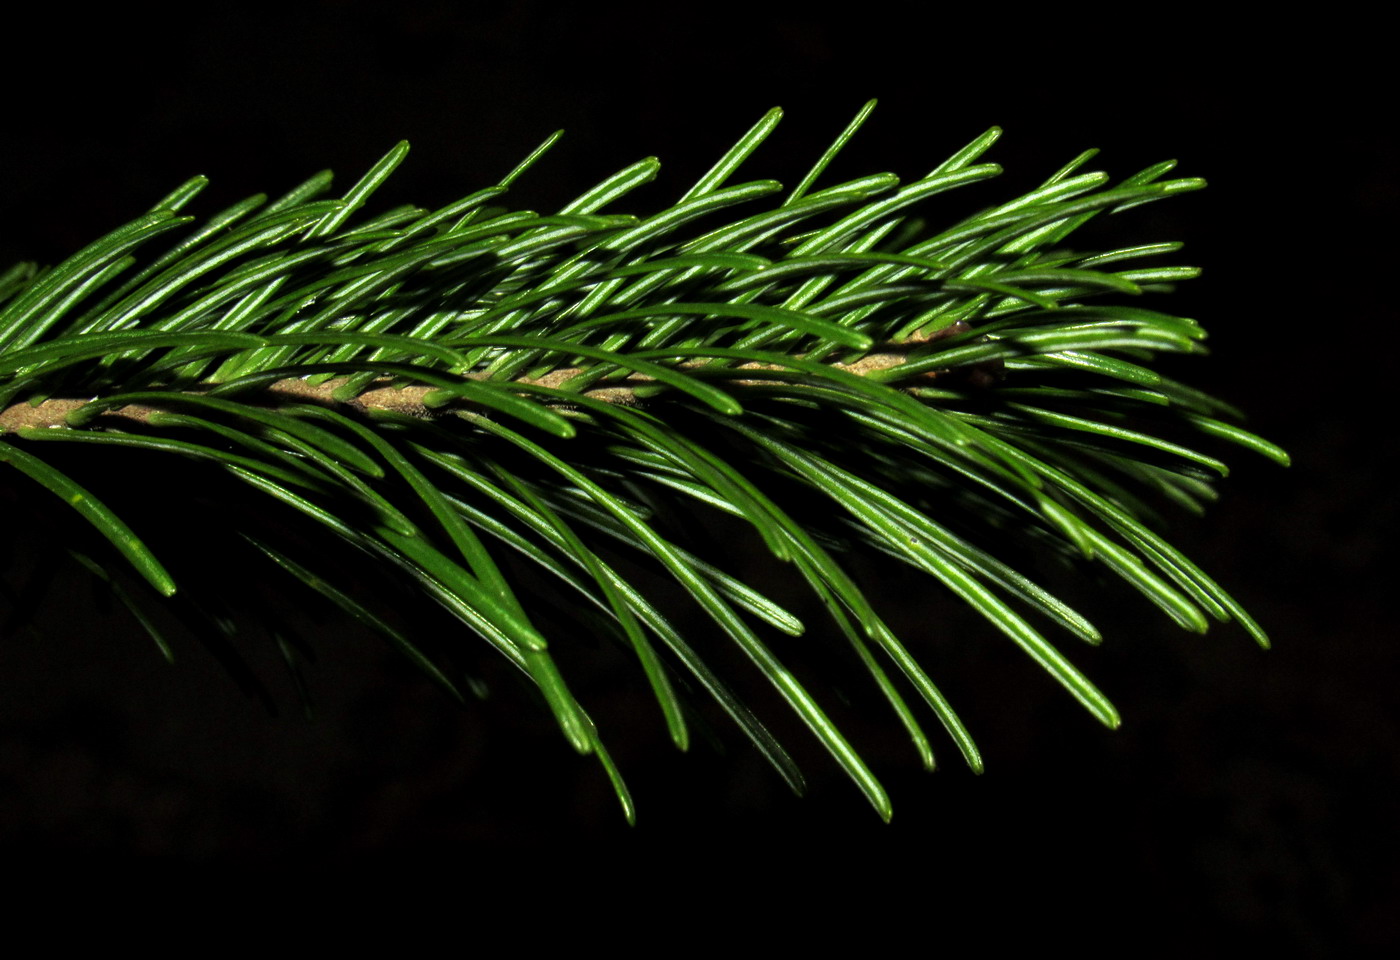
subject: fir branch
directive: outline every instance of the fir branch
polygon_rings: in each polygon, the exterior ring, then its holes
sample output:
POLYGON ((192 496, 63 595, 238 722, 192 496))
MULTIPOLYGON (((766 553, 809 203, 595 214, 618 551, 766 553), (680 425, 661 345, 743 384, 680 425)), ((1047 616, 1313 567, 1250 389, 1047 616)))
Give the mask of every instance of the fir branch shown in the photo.
MULTIPOLYGON (((886 172, 814 190, 872 101, 786 197, 775 180, 728 183, 782 119, 772 110, 673 205, 647 218, 604 212, 658 174, 654 157, 629 166, 549 216, 494 205, 557 139, 557 133, 499 183, 435 211, 405 206, 359 220, 375 190, 407 156, 401 143, 339 199, 322 199, 332 180, 320 173, 273 203, 256 195, 201 222, 181 214, 206 184, 195 177, 142 216, 46 271, 23 263, 0 278, 0 460, 69 503, 164 597, 179 583, 116 512, 43 456, 47 444, 82 445, 95 472, 112 449, 206 464, 303 517, 384 569, 397 572, 531 679, 574 748, 599 756, 630 819, 633 803, 594 723, 555 659, 558 643, 538 628, 504 558, 549 572, 634 658, 674 744, 687 748, 687 683, 710 695, 796 789, 803 782, 791 757, 651 598, 618 571, 615 557, 641 559, 666 572, 796 714, 887 820, 891 805, 877 778, 819 701, 774 651, 770 636, 805 629, 792 614, 663 532, 656 510, 716 510, 742 520, 762 548, 804 581, 930 770, 935 756, 919 715, 930 710, 975 770, 983 762, 968 730, 911 648, 893 634, 842 564, 842 553, 862 546, 924 573, 1014 642, 1106 726, 1119 723, 1114 705, 1042 632, 1039 622, 1097 644, 1090 621, 994 553, 1013 543, 1106 569, 1192 632, 1234 618, 1266 646, 1266 636, 1226 592, 1150 528, 1160 499, 1198 511, 1225 463, 1196 444, 1234 443, 1286 464, 1284 452, 1236 425, 1237 412, 1150 369, 1158 352, 1198 353, 1204 333, 1196 321, 1125 304, 1195 276, 1194 267, 1139 265, 1180 249, 1162 241, 1081 252, 1066 242, 1086 222, 1204 186, 1161 163, 1115 184, 1081 155, 1032 191, 938 230, 921 217, 946 193, 994 178, 1001 169, 978 161, 1000 133, 993 129, 912 183, 886 172), (153 256, 153 244, 180 230, 183 238, 153 256)), ((379 632, 456 696, 455 670, 298 556, 254 533, 240 532, 261 558, 379 632)), ((72 545, 81 564, 109 583, 167 653, 171 648, 89 544, 72 545)))

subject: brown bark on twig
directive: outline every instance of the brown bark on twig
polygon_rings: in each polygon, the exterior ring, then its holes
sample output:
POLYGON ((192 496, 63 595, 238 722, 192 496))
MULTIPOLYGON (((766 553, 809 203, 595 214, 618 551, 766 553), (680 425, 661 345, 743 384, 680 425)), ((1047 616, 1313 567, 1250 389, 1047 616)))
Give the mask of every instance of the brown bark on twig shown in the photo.
MULTIPOLYGON (((97 399, 49 398, 35 405, 25 402, 15 403, 0 412, 0 435, 18 432, 23 429, 64 428, 71 414, 97 399)), ((373 387, 343 405, 362 411, 386 411, 426 418, 436 413, 423 403, 425 397, 439 388, 429 386, 373 387)), ((905 363, 913 347, 969 330, 961 321, 928 337, 883 346, 852 363, 833 363, 833 367, 859 375, 891 369, 905 363)), ((294 399, 328 405, 340 405, 332 393, 347 381, 347 377, 337 377, 315 384, 299 378, 282 379, 263 389, 262 394, 273 404, 279 399, 294 399)), ((603 382, 580 391, 586 396, 608 402, 629 404, 636 402, 636 387, 653 382, 651 378, 636 374, 621 380, 603 382)), ((145 422, 160 408, 142 403, 102 411, 96 419, 111 422, 111 418, 145 422)), ((539 378, 526 378, 515 382, 554 388, 584 372, 583 368, 559 368, 539 378)), ((760 371, 785 369, 777 365, 746 363, 736 369, 760 371)), ((760 376, 733 381, 744 386, 773 382, 760 376)), ((939 372, 928 372, 917 377, 922 383, 940 376, 939 372)), ((974 369, 974 374, 985 376, 985 372, 974 369)))

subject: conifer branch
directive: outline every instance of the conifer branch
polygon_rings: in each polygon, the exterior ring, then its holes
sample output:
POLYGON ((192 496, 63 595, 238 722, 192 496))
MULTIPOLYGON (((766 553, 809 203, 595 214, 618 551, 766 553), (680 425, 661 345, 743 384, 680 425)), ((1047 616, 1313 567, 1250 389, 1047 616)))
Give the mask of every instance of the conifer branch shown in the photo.
MULTIPOLYGON (((1224 590, 1153 530, 1160 503, 1201 510, 1226 464, 1197 445, 1237 444, 1286 464, 1285 453, 1237 425, 1238 411, 1151 369, 1158 352, 1199 353, 1204 332, 1196 321, 1122 302, 1166 292, 1196 269, 1152 264, 1180 246, 1156 241, 1105 251, 1077 251, 1068 240, 1083 223, 1204 186, 1161 163, 1115 184, 1082 154, 1032 191, 941 228, 925 217, 947 192, 991 180, 1001 169, 978 160, 1000 133, 993 129, 911 183, 888 172, 814 189, 874 105, 868 105, 785 199, 775 180, 727 185, 782 117, 771 111, 673 205, 647 218, 603 212, 658 174, 653 157, 627 167, 550 216, 495 205, 558 135, 497 184, 435 211, 404 206, 362 219, 370 198, 408 153, 401 143, 339 199, 321 199, 332 179, 320 173, 273 203, 257 195, 200 223, 182 213, 206 184, 195 177, 142 216, 46 271, 24 263, 0 276, 0 461, 72 506, 111 547, 74 544, 74 557, 106 583, 122 557, 166 598, 180 581, 98 495, 108 451, 214 468, 411 584, 530 679, 574 748, 598 756, 630 819, 633 803, 595 725, 555 657, 563 638, 546 636, 517 590, 511 562, 557 577, 592 627, 630 651, 673 742, 687 747, 690 688, 712 698, 796 790, 802 781, 794 761, 696 644, 616 564, 621 556, 666 572, 888 819, 891 807, 880 782, 820 702, 773 650, 772 636, 804 631, 798 618, 724 570, 726 559, 662 534, 665 511, 728 514, 809 589, 928 769, 935 761, 920 715, 931 713, 975 771, 982 757, 951 703, 842 565, 842 555, 860 549, 919 570, 1030 656, 1104 725, 1117 726, 1117 709, 1044 633, 1101 641, 1089 620, 1000 557, 1013 545, 1111 573, 1188 631, 1235 619, 1264 646, 1267 636, 1224 590), (45 455, 55 443, 89 451, 81 483, 45 455), (147 249, 179 230, 182 238, 155 257, 147 249)), ((375 629, 457 697, 457 670, 332 581, 272 530, 238 532, 264 562, 375 629)), ((128 590, 121 595, 164 653, 173 649, 128 590)))

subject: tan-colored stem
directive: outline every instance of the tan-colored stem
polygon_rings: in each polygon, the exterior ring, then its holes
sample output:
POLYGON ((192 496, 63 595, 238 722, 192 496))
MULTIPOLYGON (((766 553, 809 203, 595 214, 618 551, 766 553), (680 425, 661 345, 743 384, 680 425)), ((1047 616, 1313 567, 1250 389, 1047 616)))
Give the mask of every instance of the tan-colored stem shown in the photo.
MULTIPOLYGON (((25 402, 15 403, 0 412, 0 434, 15 433, 23 429, 64 427, 68 416, 96 399, 50 398, 36 405, 25 402)), ((427 418, 435 413, 422 400, 437 387, 412 385, 398 387, 383 386, 370 389, 344 405, 364 411, 390 411, 406 415, 427 418)), ((966 325, 959 323, 930 337, 885 347, 851 363, 833 363, 834 368, 861 375, 898 366, 906 361, 909 349, 929 340, 968 330, 966 325)), ((263 389, 263 395, 274 401, 278 398, 295 399, 336 406, 333 392, 348 381, 346 377, 337 377, 317 384, 298 378, 282 379, 263 389)), ((608 402, 636 403, 636 387, 652 382, 647 376, 635 374, 623 380, 600 383, 582 391, 587 396, 608 402)), ((97 419, 116 418, 146 422, 159 408, 143 404, 133 404, 101 411, 97 419)), ((580 368, 560 368, 538 378, 525 378, 516 382, 555 388, 584 371, 580 368)), ((780 366, 745 362, 738 369, 755 370, 779 370, 780 366)), ((742 386, 768 382, 759 377, 734 381, 742 386)), ((924 374, 920 379, 931 379, 934 374, 924 374)))

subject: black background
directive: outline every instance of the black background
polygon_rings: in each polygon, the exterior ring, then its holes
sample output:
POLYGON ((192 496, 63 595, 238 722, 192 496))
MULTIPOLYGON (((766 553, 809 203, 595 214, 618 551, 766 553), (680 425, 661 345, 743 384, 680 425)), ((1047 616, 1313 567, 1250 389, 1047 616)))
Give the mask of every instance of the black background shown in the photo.
POLYGON ((1007 130, 990 157, 1007 167, 1005 192, 1031 185, 1088 145, 1117 176, 1172 156, 1211 189, 1145 209, 1125 230, 1145 240, 1179 239, 1206 274, 1177 293, 1174 308, 1206 323, 1214 355, 1173 369, 1250 411, 1252 427, 1293 453, 1286 472, 1238 452, 1220 504, 1203 524, 1181 520, 1171 537, 1223 581, 1275 637, 1266 655, 1233 626, 1200 638, 1177 635, 1146 608, 1091 608, 1109 636, 1104 649, 1074 655, 1125 712, 1124 729, 1104 732, 976 624, 909 584, 889 585, 896 629, 967 638, 946 686, 981 737, 989 772, 974 779, 943 744, 938 774, 924 776, 891 726, 859 731, 895 801, 895 823, 885 827, 814 751, 811 795, 797 801, 735 737, 676 756, 644 699, 601 676, 594 698, 639 803, 639 825, 626 828, 595 763, 572 757, 543 717, 507 697, 456 708, 359 630, 324 630, 308 680, 319 712, 307 723, 284 681, 273 718, 194 646, 168 668, 120 615, 88 602, 82 579, 58 573, 43 614, 47 641, 0 637, 0 851, 27 864, 196 869, 223 876, 294 869, 329 884, 434 862, 466 885, 488 876, 528 876, 561 902, 577 894, 716 917, 797 885, 887 907, 872 925, 914 919, 934 933, 973 925, 1020 937, 1016 917, 1048 918, 1093 940, 1132 932, 1167 947, 1222 948, 1232 937, 1311 953, 1397 938, 1397 658, 1383 558, 1395 532, 1396 494, 1381 468, 1393 461, 1395 138, 1379 45, 1342 21, 1225 23, 1200 10, 943 13, 938 6, 882 7, 838 20, 713 6, 637 16, 587 6, 316 3, 270 9, 197 7, 167 21, 122 11, 47 18, 7 31, 0 167, 0 261, 54 261, 137 214, 194 172, 213 178, 195 213, 332 168, 344 187, 401 138, 414 148, 377 203, 441 204, 496 180, 558 126, 567 136, 512 192, 513 204, 548 211, 640 156, 659 155, 664 173, 635 203, 659 206, 678 194, 771 105, 788 118, 740 178, 797 177, 869 96, 882 104, 829 178, 885 170, 917 177, 993 123, 1007 130))

